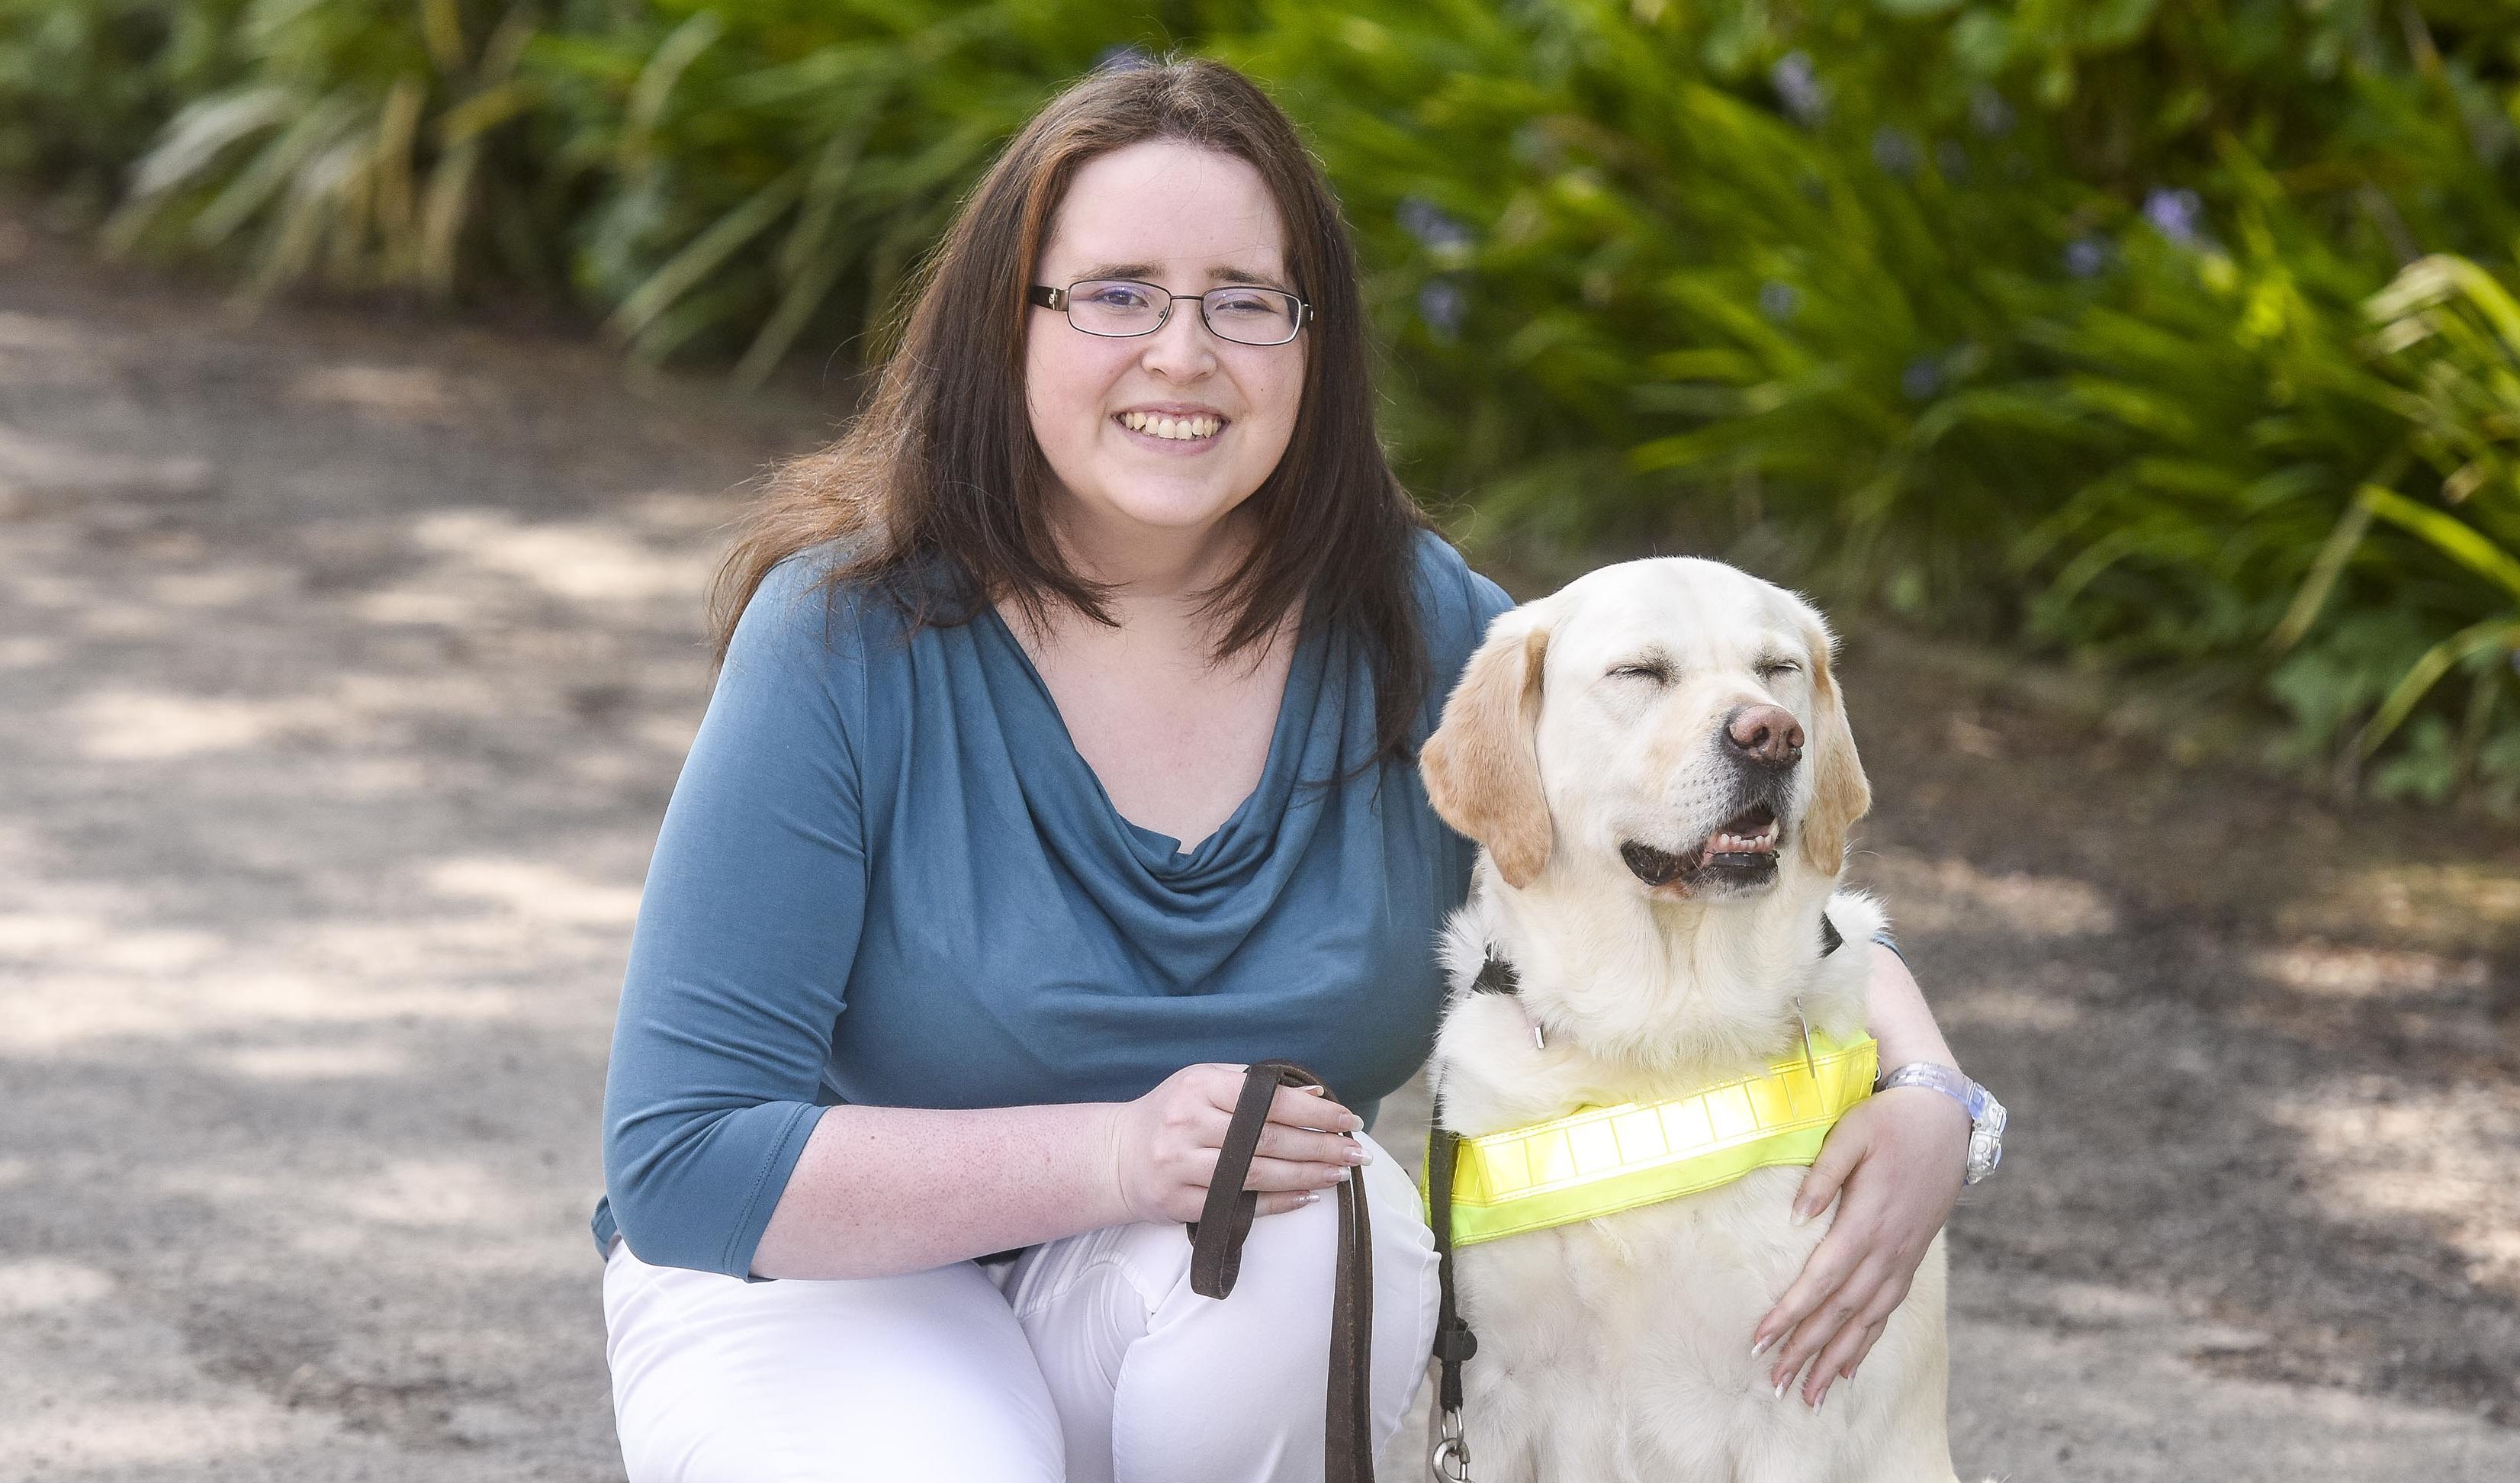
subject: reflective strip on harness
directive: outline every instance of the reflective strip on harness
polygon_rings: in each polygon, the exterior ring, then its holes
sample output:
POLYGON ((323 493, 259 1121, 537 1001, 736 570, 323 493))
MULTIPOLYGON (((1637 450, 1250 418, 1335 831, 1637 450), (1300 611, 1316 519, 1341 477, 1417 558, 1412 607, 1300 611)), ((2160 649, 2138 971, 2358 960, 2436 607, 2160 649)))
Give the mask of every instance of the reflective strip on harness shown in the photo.
POLYGON ((1878 1044, 1868 1036, 1841 1043, 1815 1034, 1806 1054, 1779 1058, 1770 1070, 1674 1100, 1586 1108, 1541 1123, 1460 1141, 1452 1208, 1453 1243, 1465 1245, 1629 1210, 1719 1187, 1761 1167, 1812 1164, 1837 1118, 1869 1096, 1877 1071, 1878 1044))

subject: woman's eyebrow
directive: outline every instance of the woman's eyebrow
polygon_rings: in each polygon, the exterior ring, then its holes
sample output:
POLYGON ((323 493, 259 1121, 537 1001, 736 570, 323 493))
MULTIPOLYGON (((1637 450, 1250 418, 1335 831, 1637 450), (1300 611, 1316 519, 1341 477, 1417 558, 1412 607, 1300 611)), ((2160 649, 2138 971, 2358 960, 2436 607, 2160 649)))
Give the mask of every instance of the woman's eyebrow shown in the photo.
MULTIPOLYGON (((1254 270, 1236 264, 1217 264, 1208 268, 1211 284, 1245 284, 1290 292, 1278 275, 1254 270)), ((1119 262, 1094 265, 1076 280, 1126 279, 1152 283, 1159 270, 1154 264, 1143 262, 1119 262)))
POLYGON ((1278 275, 1236 265, 1211 265, 1210 272, 1211 282, 1221 284, 1241 284, 1276 289, 1287 292, 1286 285, 1278 275))

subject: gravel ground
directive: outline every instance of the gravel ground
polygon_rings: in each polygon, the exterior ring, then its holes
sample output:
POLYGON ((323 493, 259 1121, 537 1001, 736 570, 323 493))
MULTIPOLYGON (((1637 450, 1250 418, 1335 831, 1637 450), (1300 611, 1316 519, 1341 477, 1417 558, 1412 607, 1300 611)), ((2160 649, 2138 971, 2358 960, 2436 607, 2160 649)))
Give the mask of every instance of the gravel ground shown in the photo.
MULTIPOLYGON (((806 385, 737 403, 705 382, 627 386, 608 353, 571 339, 295 308, 246 320, 202 289, 93 265, 0 207, 0 1478, 50 1479, 616 1479, 587 1211, 600 1184, 595 1129, 610 1017, 645 859, 706 687, 697 601, 740 481, 827 429, 806 385)), ((2520 832, 2371 808, 2347 816, 2254 778, 2182 767, 2027 703, 1990 668, 1889 634, 1855 633, 1847 660, 1854 718, 1878 796, 1857 874, 1883 891, 1960 1056, 2015 1109, 2005 1171, 1966 1198, 1953 1225, 1954 1441, 1963 1474, 2022 1479, 2512 1480, 2520 1461, 2520 832)), ((1399 1097, 1379 1133, 1404 1146, 1415 1101, 1399 1097)))

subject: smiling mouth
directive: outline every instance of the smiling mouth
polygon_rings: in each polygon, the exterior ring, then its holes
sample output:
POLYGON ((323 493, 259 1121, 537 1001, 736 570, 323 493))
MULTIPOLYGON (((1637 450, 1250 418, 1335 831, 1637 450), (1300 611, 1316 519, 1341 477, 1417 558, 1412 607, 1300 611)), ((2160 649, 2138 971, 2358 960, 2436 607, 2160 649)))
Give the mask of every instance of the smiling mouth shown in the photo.
POLYGON ((1192 443, 1213 439, 1224 427, 1225 420, 1211 415, 1170 416, 1138 412, 1125 412, 1114 419, 1129 430, 1169 442, 1192 443))
POLYGON ((1621 859, 1641 881, 1653 888, 1687 878, 1753 884, 1775 872, 1783 827, 1769 804, 1759 803, 1733 817, 1690 850, 1673 853, 1632 839, 1621 844, 1621 859))

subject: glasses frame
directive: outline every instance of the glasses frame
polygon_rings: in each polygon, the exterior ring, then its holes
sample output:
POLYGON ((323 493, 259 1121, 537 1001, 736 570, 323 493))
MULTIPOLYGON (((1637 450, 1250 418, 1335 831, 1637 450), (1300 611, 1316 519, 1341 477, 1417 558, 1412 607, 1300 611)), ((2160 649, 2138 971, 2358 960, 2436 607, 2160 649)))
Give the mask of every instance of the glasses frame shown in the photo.
POLYGON ((1060 312, 1075 331, 1100 337, 1142 337, 1158 333, 1168 324, 1176 303, 1187 298, 1199 303, 1199 321, 1209 334, 1226 342, 1265 349, 1293 342, 1314 317, 1313 306, 1300 295, 1263 284, 1223 285, 1199 294, 1179 294, 1153 283, 1118 278, 1098 278, 1077 281, 1062 289, 1042 285, 1031 286, 1027 293, 1028 304, 1060 312), (1209 318, 1206 300, 1209 295, 1237 289, 1255 290, 1286 294, 1296 305, 1289 335, 1282 340, 1266 342, 1245 341, 1220 332, 1209 318), (1121 283, 1143 288, 1167 299, 1155 324, 1145 331, 1120 333, 1088 329, 1076 323, 1071 308, 1073 290, 1084 283, 1121 283))

